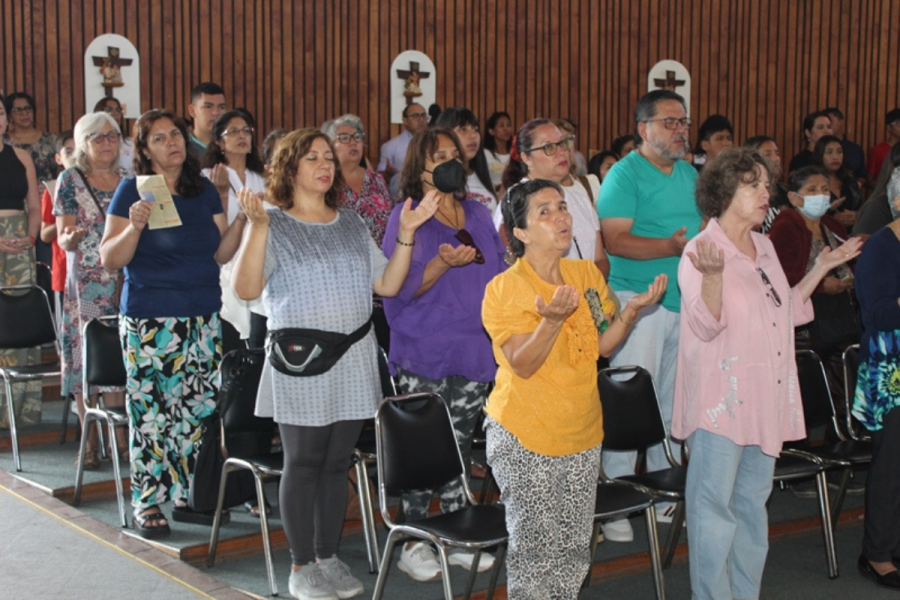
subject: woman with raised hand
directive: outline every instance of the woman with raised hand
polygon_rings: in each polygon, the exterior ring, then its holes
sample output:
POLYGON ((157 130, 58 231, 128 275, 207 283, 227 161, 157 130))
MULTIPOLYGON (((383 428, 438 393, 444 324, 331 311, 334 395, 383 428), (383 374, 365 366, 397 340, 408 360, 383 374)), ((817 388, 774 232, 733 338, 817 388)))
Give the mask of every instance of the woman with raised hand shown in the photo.
POLYGON ((284 450, 284 467, 279 490, 281 514, 293 562, 288 586, 292 597, 321 599, 348 598, 363 593, 363 586, 337 556, 347 501, 347 475, 351 454, 365 420, 373 416, 381 397, 375 337, 370 328, 373 292, 387 298, 399 292, 407 275, 417 228, 434 214, 438 199, 432 195, 413 209, 409 200, 399 207, 398 249, 389 261, 375 244, 363 220, 354 212, 339 206, 341 171, 330 139, 318 130, 302 129, 284 136, 271 165, 266 198, 278 209, 265 211, 259 198, 247 190, 240 191, 239 199, 250 224, 235 264, 232 285, 239 298, 250 300, 263 296, 270 334, 269 360, 264 364, 255 413, 277 421, 284 450), (316 375, 299 376, 272 357, 283 356, 275 339, 285 335, 288 357, 299 342, 290 342, 291 329, 302 328, 347 335, 352 344, 335 364, 320 366, 311 358, 316 375))

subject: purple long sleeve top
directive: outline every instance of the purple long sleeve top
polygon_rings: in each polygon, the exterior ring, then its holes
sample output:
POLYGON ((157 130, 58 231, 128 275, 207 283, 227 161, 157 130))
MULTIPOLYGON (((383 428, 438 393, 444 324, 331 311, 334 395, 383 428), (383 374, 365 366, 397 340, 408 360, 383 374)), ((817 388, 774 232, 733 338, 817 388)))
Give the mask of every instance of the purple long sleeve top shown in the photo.
MULTIPOLYGON (((414 296, 422 284, 426 265, 437 255, 440 244, 448 243, 455 247, 461 244, 456 238, 457 231, 432 217, 417 230, 410 269, 404 285, 396 297, 384 299, 384 308, 391 331, 389 361, 392 372, 396 375, 396 367, 432 379, 441 379, 456 374, 472 381, 485 382, 493 381, 496 371, 490 340, 482 325, 481 308, 487 284, 506 268, 503 245, 493 225, 490 211, 474 199, 461 202, 465 216, 465 227, 485 258, 484 264, 470 263, 461 267, 452 267, 441 276, 430 289, 418 297, 414 296)), ((396 246, 402 203, 392 211, 384 236, 383 249, 386 256, 391 257, 396 246)))

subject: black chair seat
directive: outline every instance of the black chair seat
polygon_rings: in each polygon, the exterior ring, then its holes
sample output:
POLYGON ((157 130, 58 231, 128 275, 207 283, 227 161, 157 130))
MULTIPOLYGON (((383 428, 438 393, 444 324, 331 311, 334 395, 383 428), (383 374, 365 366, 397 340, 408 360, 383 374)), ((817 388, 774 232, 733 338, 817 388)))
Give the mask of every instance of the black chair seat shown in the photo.
POLYGON ((505 511, 503 507, 498 505, 472 505, 451 513, 441 514, 421 520, 406 523, 419 530, 427 532, 447 541, 484 544, 504 542, 508 536, 505 521, 505 511))
POLYGON ((817 455, 827 459, 839 461, 847 461, 854 465, 870 463, 872 460, 872 443, 853 440, 848 440, 813 448, 811 451, 817 455))
POLYGON ((644 510, 653 504, 653 497, 631 486, 614 482, 602 483, 598 485, 597 496, 595 506, 595 518, 607 519, 630 513, 644 510))
POLYGON ((6 372, 10 377, 18 379, 31 378, 38 378, 53 374, 60 371, 60 361, 54 361, 52 362, 42 363, 34 365, 14 366, 2 368, 1 370, 6 372))
POLYGON ((687 469, 684 467, 674 467, 658 471, 615 478, 618 481, 633 483, 650 489, 677 494, 683 496, 685 490, 687 469))
POLYGON ((774 474, 775 481, 788 481, 806 478, 814 476, 825 468, 824 467, 805 459, 798 457, 783 454, 776 459, 774 474))

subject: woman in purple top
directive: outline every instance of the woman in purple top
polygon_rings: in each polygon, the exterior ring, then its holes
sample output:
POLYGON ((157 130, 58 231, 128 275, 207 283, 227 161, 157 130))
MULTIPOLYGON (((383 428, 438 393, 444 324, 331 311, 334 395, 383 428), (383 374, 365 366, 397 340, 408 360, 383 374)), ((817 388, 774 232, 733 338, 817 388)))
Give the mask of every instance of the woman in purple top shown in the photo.
MULTIPOLYGON (((448 404, 465 464, 469 464, 473 431, 496 371, 490 341, 481 322, 481 307, 487 283, 505 269, 504 249, 493 225, 490 210, 467 195, 464 152, 456 135, 449 129, 435 128, 419 133, 411 140, 400 183, 403 196, 421 200, 429 191, 437 190, 440 197, 438 212, 417 230, 409 274, 397 297, 384 299, 385 310, 391 330, 390 365, 403 392, 432 391, 440 394, 448 404)), ((432 548, 422 541, 405 546, 398 567, 416 580, 425 581, 439 578, 441 571, 432 548)), ((423 490, 403 495, 404 514, 409 521, 426 517, 433 490, 423 490)), ((457 510, 465 504, 462 483, 457 480, 438 490, 442 512, 457 510)), ((390 216, 382 247, 389 258, 395 250, 400 216, 398 208, 390 216)), ((451 551, 450 563, 468 568, 472 565, 473 553, 451 551)), ((494 557, 483 553, 477 568, 480 572, 491 567, 494 557)))
POLYGON ((775 462, 784 441, 802 439, 806 435, 794 356, 793 326, 810 321, 814 317, 810 297, 822 278, 832 269, 858 255, 861 241, 855 237, 833 251, 828 247, 817 256, 814 267, 791 288, 770 239, 756 232, 769 210, 770 178, 767 162, 754 149, 726 149, 704 166, 696 187, 697 204, 709 222, 706 228, 686 245, 679 267, 678 281, 682 294, 672 436, 687 441, 690 449, 686 487, 686 521, 691 546, 690 576, 693 599, 757 598, 768 548, 766 502, 771 492, 775 462))

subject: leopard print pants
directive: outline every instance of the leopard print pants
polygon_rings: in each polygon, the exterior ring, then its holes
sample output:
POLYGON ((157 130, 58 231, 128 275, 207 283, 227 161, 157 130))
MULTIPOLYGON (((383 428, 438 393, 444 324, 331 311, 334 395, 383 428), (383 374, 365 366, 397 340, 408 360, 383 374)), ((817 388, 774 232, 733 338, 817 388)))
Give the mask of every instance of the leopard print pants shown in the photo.
POLYGON ((523 447, 517 438, 488 416, 485 421, 487 434, 487 458, 501 492, 501 499, 505 506, 507 527, 510 536, 507 557, 507 587, 509 600, 567 600, 576 598, 591 561, 589 554, 601 450, 600 446, 573 455, 550 456, 534 453, 523 447))

